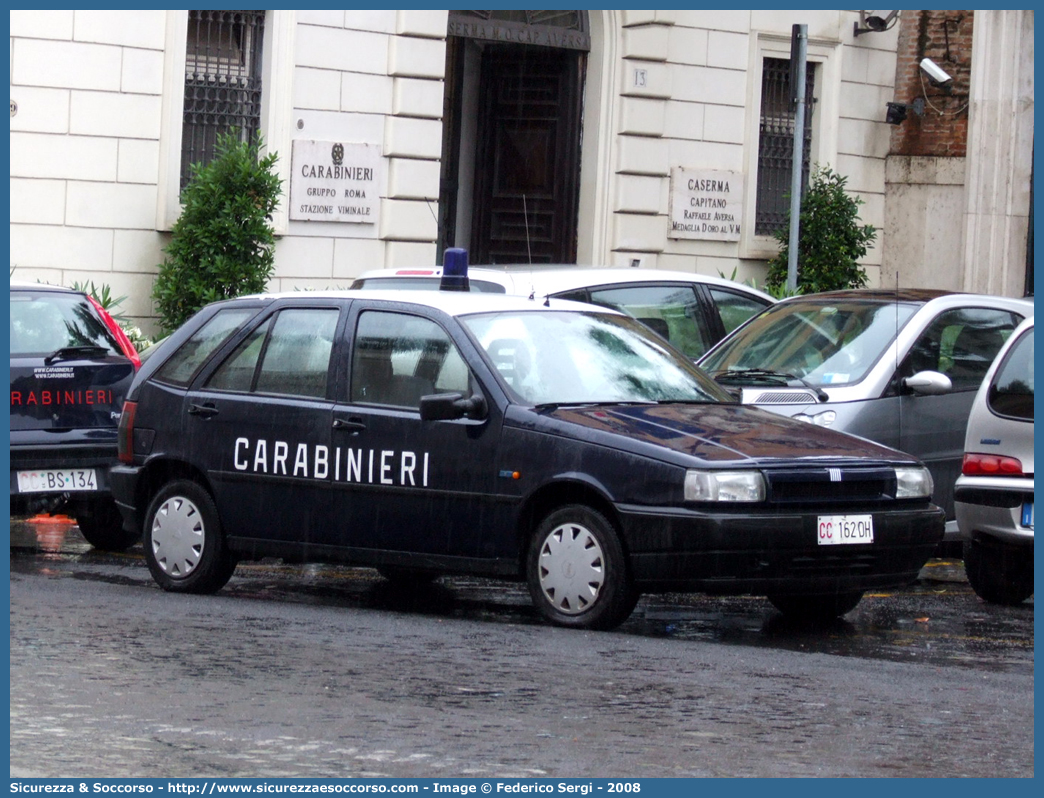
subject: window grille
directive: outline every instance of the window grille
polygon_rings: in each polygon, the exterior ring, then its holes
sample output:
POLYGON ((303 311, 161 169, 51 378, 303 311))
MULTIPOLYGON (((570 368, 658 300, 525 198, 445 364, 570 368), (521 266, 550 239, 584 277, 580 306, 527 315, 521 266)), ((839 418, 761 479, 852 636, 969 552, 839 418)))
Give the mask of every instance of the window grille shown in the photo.
POLYGON ((191 179, 191 164, 208 162, 213 159, 218 135, 235 129, 242 141, 252 137, 259 131, 261 106, 261 64, 265 11, 211 11, 189 10, 187 38, 181 167, 181 188, 191 179))
MULTIPOLYGON (((755 235, 770 235, 784 226, 789 206, 788 196, 791 184, 795 111, 790 102, 790 59, 765 58, 763 64, 757 185, 757 203, 755 223, 755 235)), ((802 186, 807 185, 809 178, 812 129, 811 122, 814 105, 815 64, 809 62, 806 68, 806 96, 809 100, 806 110, 803 140, 802 186)))

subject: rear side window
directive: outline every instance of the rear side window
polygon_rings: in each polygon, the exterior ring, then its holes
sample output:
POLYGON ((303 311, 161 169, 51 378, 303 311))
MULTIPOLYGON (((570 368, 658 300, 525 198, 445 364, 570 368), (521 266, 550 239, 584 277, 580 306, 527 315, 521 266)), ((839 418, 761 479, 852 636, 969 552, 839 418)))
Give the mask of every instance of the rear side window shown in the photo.
POLYGON ((118 343, 85 297, 79 294, 42 291, 10 291, 10 354, 14 356, 43 355, 68 347, 96 346, 105 348, 115 354, 123 354, 118 343))
POLYGON ((339 313, 336 308, 324 309, 286 309, 261 325, 248 336, 218 368, 206 383, 211 389, 319 398, 326 396, 332 349, 339 313))
POLYGON ((996 374, 987 396, 987 401, 991 410, 998 415, 1032 422, 1034 418, 1034 343, 1033 328, 1020 337, 1008 352, 996 374))
POLYGON ((256 312, 256 308, 236 308, 219 311, 188 339, 179 348, 156 373, 156 380, 182 386, 186 386, 199 367, 227 340, 256 312))
POLYGON ((670 342, 693 360, 705 353, 712 342, 703 322, 695 292, 691 285, 662 285, 632 286, 616 288, 594 289, 590 291, 591 302, 627 313, 670 342))
POLYGON ((984 308, 962 308, 944 312, 933 321, 913 346, 907 360, 903 377, 925 370, 937 371, 949 376, 954 391, 966 391, 977 390, 996 355, 1021 319, 1008 311, 984 308))
POLYGON ((720 288, 708 287, 713 302, 718 312, 726 334, 730 333, 752 316, 764 310, 769 303, 759 298, 720 288))

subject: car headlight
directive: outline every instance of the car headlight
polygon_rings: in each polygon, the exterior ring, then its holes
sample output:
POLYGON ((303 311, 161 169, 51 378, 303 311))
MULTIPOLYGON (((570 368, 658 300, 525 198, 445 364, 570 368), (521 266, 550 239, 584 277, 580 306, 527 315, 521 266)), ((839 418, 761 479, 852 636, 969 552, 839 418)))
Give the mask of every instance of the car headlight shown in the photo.
POLYGON ((933 480, 927 468, 918 466, 909 466, 907 467, 897 467, 895 470, 897 481, 896 499, 908 498, 926 498, 932 495, 934 487, 933 480))
POLYGON ((758 502, 764 500, 766 492, 764 479, 759 471, 714 471, 688 470, 685 475, 684 496, 686 501, 717 502, 758 502))
POLYGON ((828 427, 835 421, 837 414, 833 409, 816 414, 798 414, 793 417, 799 420, 819 426, 828 427))

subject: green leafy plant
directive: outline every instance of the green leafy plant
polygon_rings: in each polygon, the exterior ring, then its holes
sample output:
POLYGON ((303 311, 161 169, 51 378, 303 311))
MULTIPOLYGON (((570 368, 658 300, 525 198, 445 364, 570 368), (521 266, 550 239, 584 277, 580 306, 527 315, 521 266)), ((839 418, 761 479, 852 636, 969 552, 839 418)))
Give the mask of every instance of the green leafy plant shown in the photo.
MULTIPOLYGON (((802 287, 799 284, 794 290, 790 290, 785 283, 777 286, 763 285, 758 285, 757 280, 753 278, 749 278, 743 283, 755 289, 764 292, 776 299, 782 299, 791 296, 796 296, 803 293, 802 287)), ((719 268, 718 273, 721 278, 736 282, 738 271, 738 267, 734 267, 731 274, 727 276, 719 268)))
POLYGON ((120 308, 127 296, 114 297, 109 286, 103 283, 99 288, 93 281, 83 282, 74 281, 71 286, 72 290, 80 291, 92 297, 112 318, 119 325, 139 353, 153 343, 132 321, 120 308))
POLYGON ((259 135, 248 141, 241 141, 234 132, 218 135, 214 160, 205 165, 193 164, 191 180, 182 192, 183 212, 172 229, 171 241, 164 250, 166 256, 155 282, 152 294, 164 332, 173 331, 203 306, 217 300, 263 291, 274 269, 275 241, 271 218, 282 193, 282 182, 274 172, 277 154, 259 155, 264 143, 259 135))
POLYGON ((767 283, 759 286, 756 280, 752 279, 746 282, 754 289, 763 291, 778 300, 793 296, 798 296, 804 293, 803 287, 800 284, 792 290, 788 288, 785 281, 779 285, 768 285, 767 283))
MULTIPOLYGON (((797 285, 803 293, 862 287, 867 284, 866 271, 858 264, 875 240, 878 231, 871 225, 861 225, 858 212, 863 200, 849 195, 846 190, 847 178, 821 166, 812 173, 809 187, 801 201, 798 252, 797 285)), ((772 290, 786 285, 790 247, 789 236, 790 216, 788 211, 786 222, 774 235, 781 246, 779 254, 769 262, 767 285, 772 290)))
POLYGON ((109 284, 102 284, 99 288, 93 281, 83 282, 73 281, 71 288, 89 295, 122 327, 129 323, 128 316, 118 308, 127 299, 126 295, 113 298, 109 284))

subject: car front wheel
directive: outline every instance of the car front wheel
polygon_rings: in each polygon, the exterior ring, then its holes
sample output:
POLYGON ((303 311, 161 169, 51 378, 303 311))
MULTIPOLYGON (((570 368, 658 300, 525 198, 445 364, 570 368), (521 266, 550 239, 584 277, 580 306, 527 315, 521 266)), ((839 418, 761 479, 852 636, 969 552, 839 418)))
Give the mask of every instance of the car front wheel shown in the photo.
POLYGON ((964 543, 963 555, 965 570, 969 582, 976 594, 987 602, 1005 605, 1019 605, 1033 594, 1033 548, 1022 546, 1008 546, 992 540, 979 539, 964 543))
POLYGON ((226 547, 216 507, 209 493, 194 481, 178 480, 167 484, 152 500, 146 515, 143 543, 147 563, 156 582, 165 590, 188 593, 213 593, 225 585, 235 569, 237 559, 226 547))
POLYGON ((531 541, 527 558, 527 580, 533 602, 545 618, 560 626, 604 630, 616 627, 631 614, 640 595, 631 582, 624 552, 617 534, 610 522, 600 513, 584 505, 569 505, 553 512, 542 521, 531 541))

